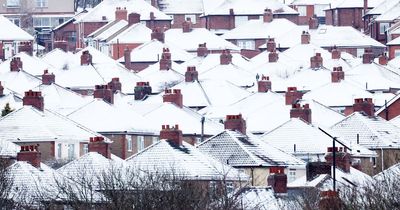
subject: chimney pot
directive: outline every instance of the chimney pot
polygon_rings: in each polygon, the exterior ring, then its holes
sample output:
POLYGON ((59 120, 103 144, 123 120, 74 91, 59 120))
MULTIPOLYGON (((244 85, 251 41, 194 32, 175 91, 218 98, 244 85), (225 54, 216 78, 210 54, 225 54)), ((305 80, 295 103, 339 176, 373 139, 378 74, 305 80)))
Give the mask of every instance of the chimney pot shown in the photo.
POLYGON ((269 77, 267 76, 262 75, 262 79, 259 81, 258 82, 258 92, 267 92, 272 89, 272 84, 270 80, 269 82, 269 77))
POLYGON ((232 61, 232 56, 230 52, 230 50, 226 49, 227 50, 223 50, 220 56, 220 64, 223 65, 227 65, 231 63, 232 61))
POLYGON ((10 62, 10 71, 14 72, 18 72, 19 71, 23 68, 23 64, 20 58, 21 57, 14 57, 10 62))
POLYGON ((231 130, 235 130, 240 132, 245 135, 246 135, 246 121, 243 119, 241 114, 237 115, 227 115, 226 118, 224 125, 225 129, 231 130))
POLYGON ((182 146, 183 135, 181 130, 180 130, 178 125, 174 125, 176 126, 171 128, 170 127, 169 125, 162 125, 162 129, 160 132, 160 139, 167 140, 174 143, 175 144, 180 146, 181 144, 182 146))
POLYGON ((198 80, 198 73, 195 66, 189 66, 188 65, 187 70, 185 74, 185 82, 193 82, 198 80))
POLYGON ((90 137, 90 138, 88 146, 89 152, 96 152, 100 154, 109 159, 111 158, 111 150, 110 152, 111 147, 110 143, 104 141, 104 138, 100 136, 96 137, 90 137))
POLYGON ((309 109, 309 104, 305 104, 302 108, 300 104, 292 104, 292 108, 290 111, 290 118, 299 118, 311 124, 312 122, 312 115, 310 107, 309 109))
POLYGON ((301 37, 301 44, 310 44, 310 35, 307 31, 303 31, 301 37))
POLYGON ((273 18, 273 15, 272 10, 267 8, 267 9, 264 10, 263 19, 264 22, 267 23, 272 22, 273 18))
POLYGON ((372 98, 356 98, 353 105, 353 112, 363 112, 367 115, 370 116, 374 116, 375 111, 374 107, 374 103, 372 102, 372 98))
POLYGON ((183 97, 180 89, 174 89, 172 92, 171 89, 166 89, 163 96, 163 100, 164 104, 166 102, 174 103, 177 106, 181 108, 183 107, 183 97))
POLYGON ((344 172, 349 173, 351 164, 350 161, 351 157, 349 153, 347 153, 347 149, 342 147, 338 147, 332 148, 333 147, 328 147, 328 152, 325 157, 326 160, 328 164, 333 165, 333 150, 334 148, 336 153, 335 155, 336 163, 336 167, 342 169, 344 172))
POLYGON ((42 84, 45 85, 52 85, 50 84, 55 83, 55 75, 53 73, 49 74, 48 71, 49 70, 44 70, 44 72, 42 76, 42 84))
POLYGON ((285 96, 285 104, 288 105, 296 104, 298 100, 302 99, 303 93, 299 91, 298 91, 296 87, 288 87, 285 96))
POLYGON ((163 43, 165 42, 165 38, 164 29, 159 27, 157 27, 153 29, 151 34, 151 38, 152 40, 155 39, 163 43))
POLYGON ((38 149, 38 146, 40 145, 30 145, 26 146, 21 146, 21 148, 20 152, 17 153, 17 161, 26 161, 36 168, 40 168, 41 158, 41 154, 38 149))
POLYGON ((30 90, 26 92, 25 91, 25 95, 23 99, 23 105, 30 105, 41 111, 45 110, 44 109, 44 100, 42 96, 40 91, 34 91, 30 90))

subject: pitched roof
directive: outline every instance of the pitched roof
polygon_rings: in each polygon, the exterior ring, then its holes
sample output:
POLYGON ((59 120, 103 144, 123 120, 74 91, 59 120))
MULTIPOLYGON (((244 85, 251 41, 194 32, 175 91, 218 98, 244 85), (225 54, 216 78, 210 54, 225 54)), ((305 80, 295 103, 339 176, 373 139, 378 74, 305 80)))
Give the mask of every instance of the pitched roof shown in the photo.
POLYGON ((23 106, 23 107, 12 112, 4 117, 0 118, 0 128, 2 131, 0 134, 0 139, 8 140, 14 142, 52 141, 75 142, 87 142, 91 137, 100 135, 71 120, 59 114, 48 110, 40 111, 31 106, 23 106))
POLYGON ((110 22, 96 30, 87 36, 95 40, 102 41, 104 41, 108 39, 115 34, 122 30, 128 26, 128 22, 125 20, 116 20, 111 22, 110 22))
MULTIPOLYGON (((208 54, 204 57, 201 57, 197 56, 193 58, 182 63, 182 66, 195 66, 200 75, 201 73, 214 67, 220 65, 220 54, 214 53, 216 54, 208 54)), ((247 58, 238 53, 232 53, 232 61, 231 63, 243 69, 248 69, 251 64, 247 58)), ((180 73, 184 74, 186 71, 186 69, 181 69, 185 71, 180 73)))
POLYGON ((400 15, 398 11, 399 11, 400 8, 400 4, 397 0, 397 4, 393 5, 394 6, 390 9, 384 12, 377 17, 376 16, 375 21, 384 22, 393 22, 399 19, 400 15))
POLYGON ((171 69, 167 70, 160 70, 160 66, 159 62, 156 63, 149 66, 145 69, 139 72, 137 75, 141 77, 142 81, 148 81, 150 84, 153 93, 157 93, 161 92, 166 89, 170 88, 184 80, 184 76, 178 72, 182 72, 182 70, 180 71, 174 70, 176 69, 183 68, 178 64, 172 61, 172 65, 171 69))
POLYGON ((347 117, 341 121, 332 126, 331 129, 335 132, 341 137, 345 139, 353 144, 357 144, 357 135, 360 146, 361 145, 371 149, 374 148, 400 148, 400 141, 399 143, 400 136, 400 128, 385 120, 378 116, 370 117, 364 114, 359 112, 355 112, 347 117))
POLYGON ((23 70, 17 71, 13 71, 13 72, 8 68, 3 68, 3 65, 7 65, 3 63, 1 64, 0 65, 0 80, 3 86, 7 88, 7 89, 20 95, 24 95, 24 92, 29 90, 40 85, 42 82, 41 80, 28 73, 23 70))
POLYGON ((167 43, 172 43, 187 51, 191 52, 195 52, 200 44, 206 43, 208 50, 222 50, 227 49, 235 51, 239 51, 241 49, 235 45, 216 35, 208 30, 204 28, 194 28, 189 32, 184 33, 180 27, 176 29, 170 29, 165 32, 165 39, 167 43))
POLYGON ((161 0, 159 4, 159 6, 160 10, 167 14, 202 14, 203 12, 203 0, 192 0, 188 5, 186 1, 187 0, 161 0))
POLYGON ((18 145, 6 140, 0 140, 0 158, 7 157, 12 157, 16 158, 17 154, 20 150, 20 146, 18 146, 18 145))
POLYGON ((400 38, 398 37, 392 40, 387 43, 388 46, 395 45, 400 45, 400 38))
POLYGON ((282 3, 277 1, 269 0, 231 0, 226 0, 218 6, 204 15, 228 15, 230 8, 234 10, 235 15, 260 15, 264 14, 264 9, 268 8, 272 10, 274 14, 288 14, 297 15, 298 13, 297 11, 282 3))
MULTIPOLYGON (((22 70, 26 71, 26 72, 35 76, 39 76, 43 74, 43 71, 47 69, 51 72, 55 69, 52 65, 45 62, 40 59, 40 58, 33 56, 28 55, 26 52, 21 52, 15 55, 13 58, 18 57, 20 58, 23 64, 23 66, 22 70)), ((5 72, 10 71, 10 63, 12 59, 12 58, 9 58, 9 59, 0 64, 0 70, 1 72, 5 72)))
POLYGON ((45 62, 53 66, 57 69, 65 69, 68 67, 69 63, 72 63, 73 57, 73 53, 69 52, 66 52, 58 48, 56 48, 51 51, 45 54, 41 59, 45 62))
MULTIPOLYGON (((340 1, 336 1, 331 5, 331 9, 344 8, 363 8, 364 3, 363 0, 338 0, 340 1)), ((379 4, 383 2, 383 0, 369 0, 368 2, 368 6, 369 8, 373 8, 379 5, 379 4)))
POLYGON ((2 15, 0 15, 0 28, 2 29, 0 32, 0 40, 3 41, 33 41, 34 37, 29 34, 25 31, 13 23, 2 15))
POLYGON ((127 8, 128 14, 134 12, 141 14, 141 20, 150 20, 150 12, 154 12, 155 20, 171 20, 171 17, 170 17, 152 6, 146 2, 142 0, 130 0, 126 1, 118 0, 107 0, 103 1, 87 13, 81 16, 77 17, 75 22, 106 22, 110 21, 115 20, 115 15, 114 10, 115 12, 116 7, 127 8), (103 16, 105 16, 107 20, 103 20, 103 16))
POLYGON ((227 165, 223 164, 199 151, 198 149, 185 142, 180 146, 169 140, 160 140, 136 154, 130 157, 126 160, 128 166, 134 166, 142 171, 173 173, 170 175, 175 175, 182 176, 187 179, 202 180, 245 180, 247 176, 239 172, 235 169, 227 165))
POLYGON ((199 79, 203 80, 204 79, 210 79, 223 80, 228 81, 238 86, 243 87, 250 87, 256 84, 256 75, 251 72, 250 72, 231 63, 227 65, 218 65, 205 71, 199 75, 199 79))
POLYGON ((119 33, 117 33, 106 39, 110 43, 143 43, 150 41, 151 37, 151 34, 152 30, 142 23, 138 23, 130 26, 124 30, 119 33))
POLYGON ((366 15, 379 15, 386 12, 395 6, 395 5, 400 3, 398 0, 384 0, 383 2, 372 9, 368 11, 366 15))
POLYGON ((226 163, 234 167, 247 167, 251 166, 256 167, 262 166, 266 167, 271 166, 305 166, 304 162, 280 150, 269 144, 261 142, 259 139, 254 136, 244 135, 237 131, 226 130, 208 139, 199 145, 197 146, 200 151, 213 157, 221 162, 226 163))

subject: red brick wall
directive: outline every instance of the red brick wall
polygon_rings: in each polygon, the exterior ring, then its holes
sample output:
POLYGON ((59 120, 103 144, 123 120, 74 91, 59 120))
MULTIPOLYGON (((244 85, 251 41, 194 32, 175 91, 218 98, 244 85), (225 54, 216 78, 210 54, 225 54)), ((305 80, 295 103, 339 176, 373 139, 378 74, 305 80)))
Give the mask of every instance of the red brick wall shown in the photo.
MULTIPOLYGON (((68 37, 72 37, 71 36, 73 32, 77 33, 76 27, 78 26, 72 22, 70 22, 63 27, 55 31, 54 32, 54 39, 57 40, 63 40, 68 41, 68 37)), ((67 47, 69 51, 74 51, 76 48, 76 42, 68 42, 68 47, 67 47)))
POLYGON ((210 16, 206 17, 207 19, 207 28, 210 29, 225 29, 229 30, 233 28, 234 28, 234 22, 232 27, 232 21, 230 21, 233 17, 227 15, 225 16, 210 16))
POLYGON ((380 113, 379 116, 385 119, 390 120, 400 115, 400 100, 397 100, 388 107, 386 112, 385 110, 380 113))
MULTIPOLYGON (((4 60, 4 51, 2 50, 0 50, 0 60, 4 60)), ((0 49, 3 49, 3 44, 4 43, 0 42, 0 49)))
POLYGON ((296 24, 298 24, 298 15, 287 15, 281 14, 283 15, 279 14, 276 14, 272 17, 277 18, 284 18, 296 24))
POLYGON ((336 10, 338 13, 338 23, 334 23, 334 25, 339 26, 352 26, 357 29, 359 29, 363 28, 364 25, 362 17, 362 8, 342 8, 340 9, 336 9, 336 10))
POLYGON ((326 10, 325 13, 325 20, 327 25, 333 25, 333 14, 332 10, 326 10))
POLYGON ((114 44, 110 47, 112 47, 112 58, 116 60, 124 56, 124 51, 127 47, 128 48, 131 50, 137 47, 143 43, 120 43, 118 44, 114 44))
POLYGON ((400 50, 400 46, 398 45, 394 45, 396 46, 389 46, 389 60, 393 59, 395 56, 395 50, 400 50))
POLYGON ((55 145, 54 141, 50 141, 52 142, 21 142, 23 143, 17 142, 13 142, 20 146, 27 145, 34 145, 39 144, 39 150, 41 153, 41 158, 42 162, 46 161, 47 160, 51 160, 55 158, 55 145))
POLYGON ((151 29, 155 28, 156 27, 162 27, 171 28, 171 21, 165 20, 148 20, 150 21, 146 21, 146 26, 151 29))
MULTIPOLYGON (((182 28, 182 24, 185 20, 185 15, 183 14, 175 14, 174 16, 173 14, 174 21, 173 19, 173 24, 170 26, 173 28, 182 28)), ((205 28, 205 21, 202 21, 205 19, 200 18, 200 15, 196 15, 196 23, 191 25, 194 28, 205 28)), ((193 20, 192 21, 193 23, 193 20)))

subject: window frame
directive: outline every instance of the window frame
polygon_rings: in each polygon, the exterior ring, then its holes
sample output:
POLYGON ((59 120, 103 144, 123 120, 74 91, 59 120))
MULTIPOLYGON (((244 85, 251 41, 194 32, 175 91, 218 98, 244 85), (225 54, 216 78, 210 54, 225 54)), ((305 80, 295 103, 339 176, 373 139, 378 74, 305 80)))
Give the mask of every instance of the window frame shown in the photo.
POLYGON ((21 6, 21 1, 19 0, 7 0, 6 3, 6 8, 20 8, 21 6))
POLYGON ((35 0, 35 7, 38 8, 47 8, 48 6, 48 0, 35 0))
POLYGON ((137 139, 137 152, 138 152, 142 151, 145 147, 144 140, 144 136, 137 136, 136 141, 137 139))
POLYGON ((131 135, 127 135, 127 139, 126 137, 127 143, 126 142, 127 145, 127 151, 132 152, 133 148, 132 136, 131 135))

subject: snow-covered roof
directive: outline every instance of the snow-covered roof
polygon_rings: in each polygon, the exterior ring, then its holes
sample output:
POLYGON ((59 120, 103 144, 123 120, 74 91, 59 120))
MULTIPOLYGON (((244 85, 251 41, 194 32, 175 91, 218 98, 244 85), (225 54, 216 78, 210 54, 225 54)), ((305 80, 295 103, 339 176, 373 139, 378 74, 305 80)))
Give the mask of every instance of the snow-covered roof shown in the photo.
MULTIPOLYGON (((131 57, 131 62, 135 63, 136 62, 157 62, 161 59, 161 55, 163 51, 164 48, 168 48, 170 53, 171 53, 171 60, 174 61, 183 62, 181 61, 186 61, 193 58, 193 55, 190 54, 181 48, 177 45, 169 42, 163 43, 155 39, 150 41, 149 41, 137 47, 132 50, 130 55, 131 57)), ((124 57, 122 57, 117 61, 121 62, 125 62, 124 57)))
POLYGON ((270 210, 273 209, 280 209, 284 206, 282 205, 281 204, 281 198, 275 195, 274 190, 270 187, 259 187, 253 186, 251 187, 243 188, 239 195, 241 205, 246 209, 270 210))
POLYGON ((87 142, 91 137, 100 135, 71 120, 57 113, 47 110, 41 111, 31 106, 23 106, 23 107, 12 112, 4 117, 0 118, 0 130, 3 130, 0 134, 0 139, 8 140, 14 142, 54 141, 73 142, 87 142))
MULTIPOLYGON (((364 1, 362 0, 338 0, 340 1, 336 1, 332 2, 331 9, 346 8, 363 8, 364 6, 364 1)), ((383 2, 385 0, 368 0, 368 6, 369 8, 373 8, 377 6, 383 2)))
MULTIPOLYGON (((208 55, 204 57, 200 56, 201 57, 197 56, 181 64, 181 65, 186 67, 191 66, 195 66, 197 71, 201 74, 205 71, 210 69, 216 66, 220 65, 220 55, 222 54, 206 54, 208 55)), ((249 66, 251 66, 251 64, 247 58, 238 53, 232 53, 232 59, 231 63, 243 69, 249 69, 249 66)), ((185 73, 186 69, 184 69, 185 71, 180 73, 184 74, 185 73)))
POLYGON ((0 15, 0 28, 2 29, 0 32, 0 40, 3 41, 33 41, 34 37, 13 23, 5 17, 2 15, 0 15))
POLYGON ((87 36, 88 37, 92 38, 95 40, 102 41, 106 40, 118 32, 127 27, 128 23, 126 20, 117 20, 110 22, 103 26, 98 29, 87 36))
POLYGON ((231 63, 227 65, 218 65, 201 73, 200 72, 199 79, 201 80, 206 79, 210 79, 223 80, 228 81, 238 86, 243 87, 249 87, 255 85, 256 81, 256 75, 242 68, 231 63))
POLYGON ((97 132, 118 132, 141 133, 153 133, 158 132, 158 127, 156 128, 151 124, 150 124, 149 120, 134 112, 133 107, 120 105, 118 106, 107 103, 101 99, 95 99, 90 102, 78 108, 71 113, 66 116, 71 119, 97 132))
POLYGON ((0 64, 0 72, 5 72, 10 71, 10 63, 13 58, 19 57, 23 64, 22 70, 23 70, 35 76, 39 76, 42 75, 44 70, 49 70, 50 72, 54 70, 55 69, 52 65, 45 62, 38 58, 37 57, 28 55, 26 52, 21 52, 12 57, 0 64))
POLYGON ((247 176, 241 173, 235 169, 216 160, 201 152, 193 146, 185 142, 182 143, 182 145, 178 145, 170 140, 160 140, 136 154, 130 157, 126 160, 128 166, 133 166, 143 171, 158 172, 165 173, 177 176, 181 176, 187 179, 202 180, 245 180, 247 176))
POLYGON ((400 136, 400 128, 378 116, 371 117, 359 112, 355 112, 336 124, 330 128, 341 137, 345 139, 353 144, 357 144, 357 135, 358 137, 359 144, 368 148, 400 148, 400 141, 399 143, 400 136))
POLYGON ((400 45, 400 37, 398 37, 394 39, 387 43, 388 46, 393 45, 400 45))
POLYGON ((349 82, 359 86, 359 87, 364 88, 368 90, 387 90, 390 88, 395 88, 400 86, 400 74, 397 73, 386 67, 373 62, 374 63, 368 64, 361 64, 352 68, 352 69, 346 72, 346 77, 345 79, 349 82))
POLYGON ((226 106, 238 101, 244 98, 249 96, 251 93, 227 81, 215 80, 209 79, 191 82, 182 82, 173 87, 173 89, 180 89, 184 97, 183 103, 185 106, 192 107, 221 106, 226 106))
POLYGON ((20 146, 18 146, 18 145, 6 140, 0 140, 0 158, 5 157, 13 157, 15 158, 20 150, 20 146))
POLYGON ((392 165, 392 166, 377 174, 373 177, 376 180, 381 181, 385 180, 392 181, 393 179, 397 179, 397 178, 400 174, 400 163, 396 163, 398 164, 392 165))
POLYGON ((146 81, 149 82, 153 93, 158 93, 166 89, 170 88, 183 81, 184 80, 184 76, 178 72, 182 72, 182 70, 178 71, 174 69, 176 69, 182 68, 181 67, 178 63, 172 62, 172 69, 166 70, 160 70, 160 63, 158 62, 156 63, 151 65, 138 73, 138 76, 140 76, 142 81, 146 81))
POLYGON ((140 20, 150 20, 150 12, 154 13, 155 20, 171 20, 171 17, 170 17, 157 9, 146 2, 142 0, 107 0, 103 1, 87 13, 81 16, 77 17, 75 22, 107 22, 115 20, 115 11, 117 7, 124 8, 128 11, 128 14, 134 12, 140 14, 140 20), (105 17, 105 20, 102 18, 105 17))
MULTIPOLYGON (((181 108, 169 102, 165 102, 144 114, 143 116, 148 119, 155 128, 159 128, 163 125, 168 124, 174 125, 178 124, 183 133, 192 135, 195 134, 200 135, 202 132, 202 115, 186 107, 181 108)), ((204 135, 215 135, 223 130, 223 125, 219 123, 214 122, 206 118, 204 124, 204 135)), ((183 100, 185 100, 185 96, 183 96, 183 100)))
POLYGON ((384 0, 383 2, 372 9, 368 11, 366 15, 378 15, 382 14, 386 12, 392 8, 396 5, 400 3, 400 1, 396 0, 384 0))
POLYGON ((165 32, 165 39, 167 43, 172 43, 189 52, 196 52, 199 45, 206 43, 208 50, 222 50, 227 49, 235 51, 239 51, 241 49, 235 45, 216 35, 208 30, 204 28, 194 28, 189 32, 183 32, 181 28, 175 29, 170 29, 165 32))
POLYGON ((399 74, 400 74, 400 56, 398 56, 392 59, 388 62, 388 66, 393 69, 393 70, 399 74))
POLYGON ((108 43, 142 43, 149 42, 151 38, 151 36, 152 30, 142 23, 138 23, 130 26, 121 32, 114 35, 107 39, 108 43))
POLYGON ((52 66, 57 69, 63 69, 69 66, 67 65, 72 62, 74 56, 73 55, 71 52, 66 52, 58 48, 56 48, 51 51, 45 54, 41 59, 52 66))
POLYGON ((21 107, 22 107, 22 96, 13 92, 11 92, 6 89, 5 88, 4 95, 2 96, 0 96, 0 108, 3 110, 7 103, 8 103, 11 109, 13 110, 18 109, 21 107))
MULTIPOLYGON (((260 137, 263 141, 272 145, 278 148, 287 153, 306 159, 310 158, 310 161, 318 161, 323 160, 324 155, 326 152, 328 147, 332 147, 332 138, 328 136, 324 133, 316 126, 312 124, 309 124, 298 118, 291 118, 291 119, 273 130, 264 134, 260 137)), ((354 156, 373 156, 376 154, 369 150, 364 147, 358 146, 354 146, 348 142, 342 139, 338 140, 345 145, 353 151, 348 151, 354 156)))
POLYGON ((264 10, 267 8, 271 9, 274 14, 288 14, 297 15, 298 13, 297 11, 282 3, 278 1, 270 0, 226 0, 218 6, 204 15, 228 15, 230 9, 233 9, 235 15, 260 15, 264 14, 264 10))
POLYGON ((275 166, 293 166, 293 165, 305 167, 305 163, 299 159, 284 152, 267 143, 264 143, 254 136, 245 135, 237 131, 226 130, 208 139, 204 142, 197 146, 199 150, 204 153, 210 155, 221 162, 226 163, 234 167, 257 167, 264 166, 262 167, 275 166))
POLYGON ((159 4, 160 10, 167 14, 202 14, 203 12, 203 0, 193 0, 188 4, 186 0, 161 0, 159 4))
POLYGON ((400 7, 400 3, 397 1, 393 1, 398 3, 394 5, 392 5, 394 6, 390 9, 384 12, 377 17, 376 16, 375 21, 380 22, 393 22, 399 19, 400 15, 398 11, 399 11, 400 7))
MULTIPOLYGON (((33 88, 38 86, 42 83, 41 79, 39 79, 28 73, 23 70, 17 71, 12 71, 11 72, 9 68, 3 68, 4 63, 0 64, 0 80, 2 85, 11 91, 23 96, 25 91, 27 91, 33 88)), ((5 65, 8 66, 10 65, 5 65)))
POLYGON ((221 37, 228 40, 251 39, 261 39, 274 38, 282 35, 288 32, 298 26, 292 22, 288 20, 283 18, 278 18, 280 19, 275 18, 270 22, 265 22, 261 19, 262 20, 250 20, 246 23, 239 26, 223 34, 221 37))

